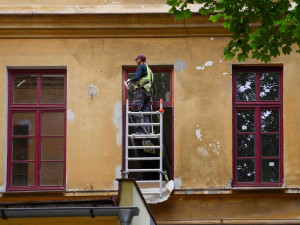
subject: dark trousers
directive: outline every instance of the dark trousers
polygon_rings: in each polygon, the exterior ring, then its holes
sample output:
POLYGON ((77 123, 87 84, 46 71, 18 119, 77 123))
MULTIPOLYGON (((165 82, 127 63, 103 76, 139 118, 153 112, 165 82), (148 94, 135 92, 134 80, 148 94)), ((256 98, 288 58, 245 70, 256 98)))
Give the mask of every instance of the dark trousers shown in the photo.
MULTIPOLYGON (((133 98, 132 111, 135 112, 140 112, 140 111, 144 112, 148 112, 150 111, 151 103, 151 92, 146 91, 144 88, 138 88, 134 94, 133 98)), ((134 115, 133 118, 135 123, 142 123, 140 122, 148 123, 150 122, 149 117, 149 115, 134 115)), ((140 132, 149 134, 150 132, 150 126, 137 126, 136 128, 136 132, 140 132)))

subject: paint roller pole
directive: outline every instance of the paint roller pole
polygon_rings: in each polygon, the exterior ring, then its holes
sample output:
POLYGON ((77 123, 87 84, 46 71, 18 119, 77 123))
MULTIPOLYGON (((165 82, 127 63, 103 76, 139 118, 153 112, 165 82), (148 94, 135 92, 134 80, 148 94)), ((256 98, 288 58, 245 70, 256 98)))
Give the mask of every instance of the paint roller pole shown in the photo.
POLYGON ((130 100, 126 99, 126 134, 125 138, 126 136, 125 145, 126 145, 125 150, 125 166, 126 178, 128 178, 128 172, 127 174, 128 170, 128 138, 129 130, 128 121, 129 123, 128 119, 129 115, 128 117, 129 101, 130 100))

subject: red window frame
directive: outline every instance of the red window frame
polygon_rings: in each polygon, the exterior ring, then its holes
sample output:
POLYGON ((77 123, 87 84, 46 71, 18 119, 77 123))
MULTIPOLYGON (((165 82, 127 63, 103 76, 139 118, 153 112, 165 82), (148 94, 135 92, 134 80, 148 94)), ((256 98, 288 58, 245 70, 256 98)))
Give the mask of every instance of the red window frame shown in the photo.
MULTIPOLYGON (((66 120, 67 80, 67 76, 66 69, 26 69, 22 70, 14 69, 8 71, 8 118, 8 142, 7 167, 7 183, 6 187, 7 191, 26 191, 49 190, 64 190, 66 186, 66 120), (35 147, 34 160, 24 160, 24 162, 34 162, 34 186, 12 186, 12 165, 13 161, 12 156, 12 141, 14 136, 12 131, 13 115, 14 112, 35 112, 35 147), (13 103, 13 77, 20 75, 30 75, 37 75, 37 103, 33 104, 19 104, 13 103), (41 88, 41 75, 64 75, 64 103, 60 104, 40 104, 41 88), (63 184, 58 186, 45 186, 40 185, 40 176, 41 162, 63 162, 63 172, 62 176, 63 180, 63 184), (41 118, 43 112, 64 112, 64 131, 63 135, 41 135, 41 118), (41 160, 41 136, 46 137, 63 137, 64 139, 63 160, 41 160)), ((22 160, 18 160, 17 162, 22 163, 22 160)), ((24 136, 18 136, 19 138, 24 136)), ((26 135, 27 137, 31 135, 26 135)))
POLYGON ((274 67, 267 66, 265 67, 233 67, 233 178, 232 185, 236 187, 243 186, 253 187, 257 186, 274 187, 278 187, 282 186, 283 182, 283 71, 282 67, 278 66, 274 67), (279 101, 260 101, 259 97, 260 89, 260 72, 279 72, 279 101), (256 101, 237 101, 237 72, 256 72, 256 101), (279 132, 261 132, 261 110, 265 109, 279 109, 279 132), (261 155, 261 137, 263 133, 268 134, 279 134, 279 157, 267 157, 261 155), (254 169, 255 168, 254 182, 237 182, 237 159, 255 159, 254 169), (263 182, 261 176, 262 166, 261 159, 279 159, 279 180, 274 182, 263 182), (254 110, 255 115, 254 124, 255 127, 254 132, 237 132, 237 110, 241 110, 240 109, 245 110, 250 109, 254 110), (237 134, 244 135, 251 134, 255 136, 254 147, 254 157, 237 157, 237 134))
MULTIPOLYGON (((174 83, 173 81, 174 77, 173 66, 149 66, 151 69, 153 73, 166 72, 170 72, 170 101, 163 101, 163 107, 173 108, 172 109, 172 140, 171 149, 172 153, 171 158, 172 156, 171 162, 172 160, 172 172, 171 170, 172 177, 169 177, 169 179, 174 179, 174 90, 174 83)), ((125 134, 125 125, 126 99, 128 99, 128 92, 124 86, 123 84, 122 94, 123 98, 122 104, 122 108, 123 112, 122 111, 123 119, 123 134, 125 134)), ((136 71, 136 67, 130 66, 125 66, 127 67, 123 67, 123 81, 125 81, 128 79, 128 75, 129 73, 133 73, 136 71)), ((125 136, 123 135, 122 141, 123 145, 122 150, 122 168, 124 171, 125 167, 125 136)), ((153 101, 153 108, 160 107, 160 102, 158 101, 153 101)), ((131 105, 131 102, 128 104, 131 105)))

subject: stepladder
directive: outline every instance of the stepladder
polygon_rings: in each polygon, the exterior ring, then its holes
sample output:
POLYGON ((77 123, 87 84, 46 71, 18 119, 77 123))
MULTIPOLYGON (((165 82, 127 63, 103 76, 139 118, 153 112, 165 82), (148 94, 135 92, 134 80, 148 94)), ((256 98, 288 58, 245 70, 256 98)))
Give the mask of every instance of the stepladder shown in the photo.
POLYGON ((163 186, 163 179, 166 179, 166 173, 163 169, 163 159, 164 155, 163 140, 163 114, 164 112, 162 98, 160 101, 160 107, 157 111, 142 112, 130 111, 129 105, 129 99, 126 100, 125 121, 125 155, 124 153, 125 162, 123 174, 126 178, 134 178, 139 185, 141 185, 149 183, 158 185, 157 191, 147 192, 147 194, 159 194, 159 197, 162 198, 163 186), (150 127, 150 133, 146 132, 142 133, 135 133, 135 127, 146 127, 146 126, 150 127), (143 117, 147 116, 151 118, 148 122, 144 122, 143 117), (142 119, 137 123, 134 119, 137 115, 142 119))

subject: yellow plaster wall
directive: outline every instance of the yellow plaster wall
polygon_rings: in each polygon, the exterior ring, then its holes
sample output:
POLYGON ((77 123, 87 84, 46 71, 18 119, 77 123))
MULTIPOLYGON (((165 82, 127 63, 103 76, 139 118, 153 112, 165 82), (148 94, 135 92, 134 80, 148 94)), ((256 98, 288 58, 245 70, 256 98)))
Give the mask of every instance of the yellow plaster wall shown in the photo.
MULTIPOLYGON (((175 65, 174 77, 175 135, 175 170, 176 188, 223 188, 232 177, 232 93, 231 66, 238 61, 225 61, 223 55, 223 48, 228 38, 197 37, 192 38, 145 38, 53 39, 0 39, 0 101, 2 102, 0 110, 0 146, 0 186, 4 185, 5 175, 5 142, 6 132, 5 128, 7 107, 5 109, 6 93, 6 75, 8 66, 30 67, 39 66, 67 67, 67 109, 68 113, 67 130, 67 189, 92 190, 113 190, 117 188, 114 179, 120 177, 121 155, 121 133, 122 65, 134 65, 133 58, 139 53, 143 52, 147 57, 149 65, 175 65), (90 85, 96 85, 99 89, 99 93, 92 100, 88 95, 88 89, 90 85), (210 66, 204 66, 209 61, 214 63, 210 66), (185 64, 186 68, 179 66, 185 64)), ((282 56, 271 62, 284 65, 284 178, 286 187, 298 187, 300 176, 300 138, 300 121, 299 106, 300 98, 299 87, 300 83, 299 68, 299 56, 294 53, 290 56, 282 56)), ((248 60, 244 64, 258 64, 253 60, 248 60)))

